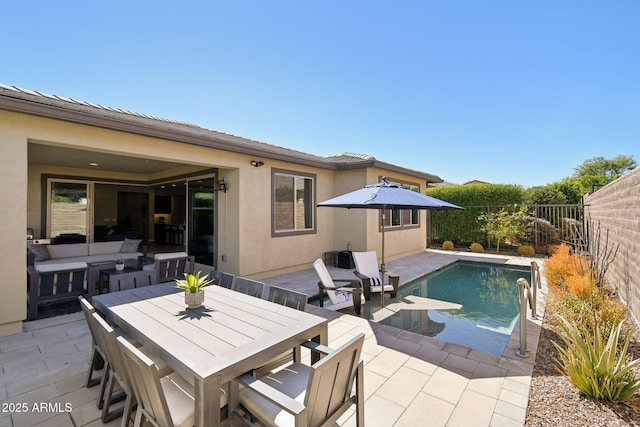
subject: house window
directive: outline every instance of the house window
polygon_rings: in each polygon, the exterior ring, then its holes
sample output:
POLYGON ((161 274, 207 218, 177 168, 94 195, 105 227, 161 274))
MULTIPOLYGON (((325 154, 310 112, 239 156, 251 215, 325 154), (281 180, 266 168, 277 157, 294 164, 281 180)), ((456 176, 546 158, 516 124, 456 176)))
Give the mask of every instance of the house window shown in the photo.
MULTIPOLYGON (((405 210, 389 209, 386 213, 384 220, 385 224, 385 228, 398 228, 416 227, 420 225, 419 220, 419 209, 410 209, 405 210)), ((408 189, 412 191, 419 192, 420 190, 418 185, 410 184, 401 184, 403 188, 408 189)))
POLYGON ((287 171, 273 171, 272 178, 272 192, 273 196, 272 203, 272 235, 277 236, 310 233, 315 232, 315 175, 305 174, 287 171))

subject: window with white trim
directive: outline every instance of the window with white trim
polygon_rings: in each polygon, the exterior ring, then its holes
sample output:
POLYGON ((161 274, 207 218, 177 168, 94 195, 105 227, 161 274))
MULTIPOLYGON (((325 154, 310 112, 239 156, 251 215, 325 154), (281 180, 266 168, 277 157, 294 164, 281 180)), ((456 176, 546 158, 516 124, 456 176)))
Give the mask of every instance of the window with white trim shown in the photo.
MULTIPOLYGON (((390 209, 386 211, 385 220, 385 228, 395 228, 416 227, 420 225, 419 218, 419 209, 410 209, 404 210, 390 209)), ((401 184, 402 187, 419 193, 420 190, 418 185, 408 184, 401 184)))
POLYGON ((272 176, 272 232, 273 236, 310 233, 315 232, 315 175, 284 171, 273 171, 272 176))

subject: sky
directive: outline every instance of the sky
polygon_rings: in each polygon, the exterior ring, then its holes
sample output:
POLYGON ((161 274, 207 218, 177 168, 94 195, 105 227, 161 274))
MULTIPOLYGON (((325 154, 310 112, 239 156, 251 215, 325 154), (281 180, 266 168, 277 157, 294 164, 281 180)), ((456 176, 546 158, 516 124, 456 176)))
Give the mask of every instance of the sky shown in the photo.
POLYGON ((178 121, 324 157, 347 152, 371 155, 378 160, 437 175, 452 184, 475 180, 528 187, 555 182, 572 175, 576 166, 593 157, 612 158, 620 154, 640 159, 640 0, 560 0, 334 1, 164 1, 160 0, 60 1, 35 0, 6 2, 2 5, 0 83, 178 121))

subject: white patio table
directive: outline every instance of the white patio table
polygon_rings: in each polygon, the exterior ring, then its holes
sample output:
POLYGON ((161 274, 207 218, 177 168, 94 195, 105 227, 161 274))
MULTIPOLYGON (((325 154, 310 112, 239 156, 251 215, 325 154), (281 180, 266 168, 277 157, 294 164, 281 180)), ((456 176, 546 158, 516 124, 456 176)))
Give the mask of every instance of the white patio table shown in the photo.
POLYGON ((109 322, 118 326, 126 333, 141 343, 155 356, 163 360, 178 373, 195 385, 195 426, 220 425, 220 386, 240 375, 267 362, 278 355, 308 340, 313 340, 327 346, 328 336, 328 323, 326 319, 217 286, 205 287, 205 304, 197 309, 186 309, 183 292, 167 283, 94 296, 93 302, 97 310, 104 314, 109 322))

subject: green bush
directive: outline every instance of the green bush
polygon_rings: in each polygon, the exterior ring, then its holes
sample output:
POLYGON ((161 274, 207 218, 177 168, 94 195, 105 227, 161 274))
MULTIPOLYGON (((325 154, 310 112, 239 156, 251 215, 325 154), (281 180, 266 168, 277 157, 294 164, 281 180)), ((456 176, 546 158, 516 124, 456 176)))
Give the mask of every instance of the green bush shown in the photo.
POLYGON ((446 240, 454 241, 461 245, 468 245, 474 242, 479 242, 488 246, 487 236, 481 229, 482 224, 477 219, 482 213, 486 213, 489 206, 521 204, 524 197, 524 190, 519 185, 489 184, 470 184, 472 185, 451 186, 430 188, 425 191, 427 195, 452 203, 465 208, 464 210, 446 211, 431 211, 433 237, 432 242, 442 242, 446 240))
POLYGON ((640 362, 640 358, 627 363, 627 356, 631 335, 627 335, 620 348, 619 343, 623 322, 619 323, 611 328, 606 344, 600 333, 600 327, 597 321, 594 329, 593 338, 584 336, 578 328, 564 318, 560 317, 560 323, 562 330, 560 336, 564 343, 565 347, 553 342, 559 352, 562 372, 568 376, 570 381, 583 393, 589 397, 616 402, 629 401, 640 388, 640 381, 635 377, 634 369, 640 362))

